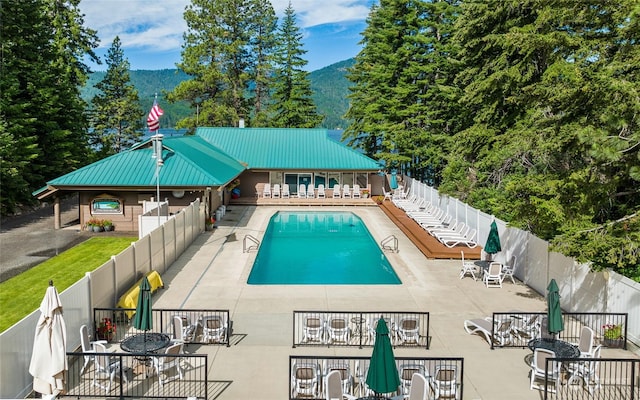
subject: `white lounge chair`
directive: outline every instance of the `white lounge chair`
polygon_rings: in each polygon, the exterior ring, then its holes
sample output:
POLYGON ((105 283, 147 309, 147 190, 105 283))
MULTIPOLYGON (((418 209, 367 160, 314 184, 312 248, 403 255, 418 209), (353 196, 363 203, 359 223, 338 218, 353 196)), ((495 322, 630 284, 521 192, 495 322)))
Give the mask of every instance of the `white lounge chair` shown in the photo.
POLYGON ((352 193, 352 198, 361 198, 360 186, 358 184, 354 184, 353 186, 352 193))
POLYGON ((351 198, 351 192, 350 188, 348 184, 344 184, 346 185, 343 185, 342 193, 342 197, 345 198, 351 198))
POLYGON ((318 186, 317 197, 320 198, 326 198, 325 188, 324 184, 319 184, 318 186))
POLYGON ((472 319, 464 321, 464 328, 467 333, 472 334, 479 334, 483 336, 490 345, 501 346, 512 343, 514 338, 513 322, 509 319, 503 320, 494 325, 492 317, 487 317, 483 319, 472 319))
POLYGON ((341 197, 340 186, 337 184, 333 186, 333 198, 339 198, 341 197))
POLYGON ((315 198, 315 191, 314 186, 315 185, 311 184, 307 187, 307 198, 315 198))
POLYGON ((263 188, 263 192, 262 194, 263 198, 271 198, 272 194, 271 189, 271 187, 269 183, 266 183, 263 188))
POLYGON ((272 196, 270 197, 275 198, 279 198, 281 197, 281 193, 280 184, 275 184, 273 185, 272 196))
POLYGON ((477 246, 477 241, 476 243, 475 238, 477 231, 474 229, 472 229, 463 235, 457 236, 446 236, 438 237, 439 241, 449 248, 452 248, 458 245, 463 244, 470 248, 473 248, 477 246))
POLYGON ((282 187, 282 195, 281 193, 282 198, 290 198, 290 189, 289 184, 284 183, 282 187))
POLYGON ((307 198, 307 191, 306 186, 305 184, 302 184, 298 185, 297 197, 300 198, 307 198))

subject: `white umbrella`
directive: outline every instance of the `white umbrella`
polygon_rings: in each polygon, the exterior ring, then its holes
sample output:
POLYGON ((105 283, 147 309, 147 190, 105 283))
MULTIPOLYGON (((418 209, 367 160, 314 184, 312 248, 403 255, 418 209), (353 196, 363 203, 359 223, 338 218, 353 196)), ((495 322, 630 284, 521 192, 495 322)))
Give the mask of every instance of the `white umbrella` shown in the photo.
POLYGON ((30 363, 29 372, 34 378, 33 387, 35 391, 42 394, 44 398, 53 398, 64 391, 65 379, 68 368, 66 354, 66 330, 60 298, 56 289, 51 281, 40 306, 41 315, 35 330, 35 334, 32 358, 30 363))

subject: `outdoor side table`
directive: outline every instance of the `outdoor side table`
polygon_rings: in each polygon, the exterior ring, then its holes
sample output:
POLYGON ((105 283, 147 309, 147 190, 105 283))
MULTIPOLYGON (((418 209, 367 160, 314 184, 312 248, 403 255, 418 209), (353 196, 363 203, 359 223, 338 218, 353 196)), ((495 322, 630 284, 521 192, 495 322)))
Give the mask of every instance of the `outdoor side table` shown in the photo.
POLYGON ((537 348, 541 348, 552 351, 556 354, 556 357, 561 358, 579 358, 580 354, 578 347, 570 343, 561 340, 548 338, 538 338, 528 341, 528 348, 533 351, 537 348))

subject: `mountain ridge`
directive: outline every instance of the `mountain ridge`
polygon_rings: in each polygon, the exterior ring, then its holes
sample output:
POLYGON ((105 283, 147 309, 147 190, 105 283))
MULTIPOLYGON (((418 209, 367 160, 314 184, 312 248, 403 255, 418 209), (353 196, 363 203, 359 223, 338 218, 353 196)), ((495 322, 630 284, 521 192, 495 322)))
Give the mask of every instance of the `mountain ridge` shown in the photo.
MULTIPOLYGON (((355 62, 354 57, 327 66, 309 73, 313 99, 319 113, 326 116, 321 126, 328 129, 345 129, 348 123, 343 117, 348 109, 349 102, 347 97, 350 83, 346 77, 347 71, 355 62)), ((162 69, 158 70, 130 70, 130 82, 138 91, 141 106, 145 113, 143 117, 146 121, 146 111, 152 107, 154 96, 158 93, 159 101, 164 113, 161 123, 162 127, 173 128, 178 121, 193 112, 185 102, 170 103, 162 101, 162 93, 173 90, 181 81, 189 79, 188 75, 178 69, 162 69)), ((86 84, 81 90, 81 97, 88 102, 99 92, 94 86, 103 79, 106 73, 104 70, 91 73, 86 84)))

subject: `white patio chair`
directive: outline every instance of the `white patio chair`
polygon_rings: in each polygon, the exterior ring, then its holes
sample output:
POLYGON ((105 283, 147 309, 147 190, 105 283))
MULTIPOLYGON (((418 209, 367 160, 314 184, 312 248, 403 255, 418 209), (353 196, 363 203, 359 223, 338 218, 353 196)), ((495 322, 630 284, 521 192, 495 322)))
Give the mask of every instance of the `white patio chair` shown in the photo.
POLYGON ((354 184, 353 186, 352 193, 352 198, 361 198, 360 186, 358 184, 354 184))
POLYGON ((206 315, 201 318, 203 338, 204 343, 213 343, 215 342, 220 343, 226 341, 227 331, 227 323, 226 318, 220 315, 206 315))
POLYGON ((320 370, 319 365, 312 363, 303 363, 299 364, 295 363, 293 367, 292 372, 292 397, 298 397, 298 395, 318 397, 319 392, 319 384, 320 370))
POLYGON ((323 184, 319 184, 318 186, 317 197, 320 198, 326 198, 325 185, 323 184))
POLYGON ((332 370, 325 376, 325 382, 326 400, 337 400, 335 399, 343 400, 341 399, 354 400, 358 398, 348 393, 348 390, 345 390, 344 385, 344 376, 342 370, 332 370))
POLYGON ((333 186, 333 190, 332 197, 335 198, 340 198, 341 196, 340 186, 337 184, 333 186))
POLYGON ((572 385, 576 379, 581 379, 584 385, 592 396, 595 389, 600 389, 600 381, 598 373, 599 361, 597 361, 601 356, 601 345, 599 345, 594 348, 592 354, 588 355, 589 360, 573 362, 568 363, 566 367, 568 373, 571 375, 567 381, 567 385, 572 385))
POLYGON ((484 272, 483 279, 484 284, 488 288, 493 287, 497 287, 502 288, 502 265, 497 262, 490 262, 488 269, 484 272))
POLYGON ((165 349, 164 355, 153 357, 153 367, 157 374, 161 385, 163 385, 168 382, 178 379, 183 380, 183 371, 181 365, 181 357, 177 356, 183 353, 183 343, 175 343, 165 349), (176 372, 169 374, 172 369, 176 372))
POLYGON ((328 318, 326 325, 328 337, 328 343, 342 342, 343 343, 349 343, 351 332, 349 325, 349 321, 347 317, 343 316, 332 316, 328 318))
POLYGON ((277 184, 277 183, 273 185, 273 188, 271 196, 273 198, 280 198, 281 196, 281 188, 280 184, 277 184))
POLYGON ((352 394, 354 379, 349 362, 345 360, 325 360, 324 369, 325 376, 326 376, 328 380, 328 375, 334 372, 338 372, 339 380, 340 378, 341 393, 347 396, 352 394))
POLYGON ((406 316, 401 318, 400 318, 396 327, 397 336, 401 344, 409 343, 413 343, 418 344, 420 339, 419 328, 420 330, 419 318, 416 316, 406 316))
POLYGON ((307 198, 315 198, 315 189, 313 184, 309 184, 307 188, 307 198))
POLYGON ((103 346, 107 344, 107 340, 90 341, 90 338, 87 325, 81 325, 80 330, 81 348, 83 353, 85 353, 84 358, 84 363, 80 371, 80 376, 84 373, 88 365, 94 360, 94 356, 92 354, 96 354, 95 344, 102 344, 103 346))
POLYGON ((281 197, 284 198, 290 198, 290 189, 289 184, 286 184, 286 183, 282 185, 282 190, 281 197))
POLYGON ((478 266, 473 263, 473 262, 465 260, 464 253, 465 252, 461 251, 461 255, 462 263, 461 271, 459 277, 461 279, 468 274, 470 274, 474 280, 475 282, 477 279, 476 274, 478 271, 478 266))
POLYGON ((432 381, 432 388, 435 394, 435 399, 450 398, 457 398, 457 366, 438 365, 436 368, 432 381))
POLYGON ((268 183, 266 183, 263 188, 262 198, 271 198, 272 194, 271 189, 271 185, 268 183))
POLYGON ((423 377, 425 376, 425 372, 426 370, 425 365, 421 364, 411 363, 404 363, 399 365, 399 375, 401 383, 401 390, 402 394, 406 396, 410 394, 412 390, 418 390, 420 388, 412 389, 414 383, 414 375, 419 375, 423 377))
POLYGON ((512 255, 508 263, 502 266, 503 282, 507 277, 511 279, 513 284, 515 284, 514 273, 516 265, 517 257, 514 255, 512 255))
POLYGON ((546 360, 549 358, 555 358, 556 356, 554 352, 540 348, 536 348, 534 351, 530 375, 530 389, 545 390, 545 381, 553 383, 552 394, 560 387, 560 370, 561 362, 551 362, 548 372, 546 369, 546 360), (541 381, 543 382, 536 384, 536 381, 541 381))
POLYGON ((303 337, 302 341, 306 343, 308 342, 317 341, 323 343, 324 341, 324 335, 325 323, 324 319, 321 315, 317 314, 310 314, 303 316, 303 337))
MULTIPOLYGON (((111 387, 115 380, 116 376, 120 377, 122 366, 120 361, 115 361, 111 359, 111 356, 104 354, 104 355, 95 355, 95 371, 93 376, 92 385, 99 387, 108 393, 111 391, 111 387), (108 380, 108 384, 104 385, 99 383, 99 380, 108 380)), ((101 343, 94 343, 94 348, 96 353, 107 353, 106 347, 101 343)), ((122 373, 124 381, 128 383, 128 378, 126 373, 122 373)))

